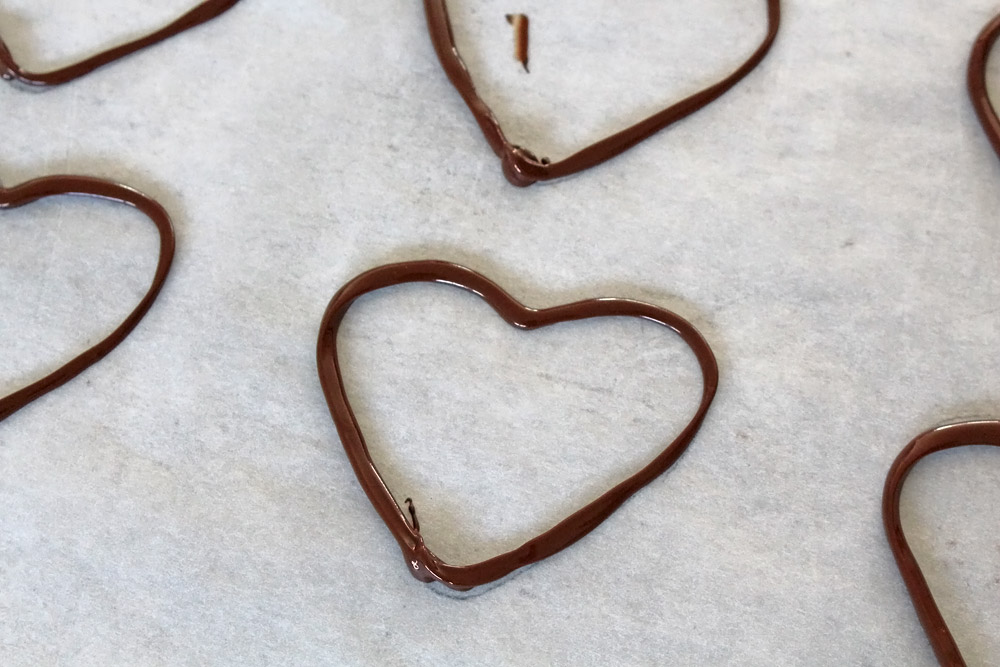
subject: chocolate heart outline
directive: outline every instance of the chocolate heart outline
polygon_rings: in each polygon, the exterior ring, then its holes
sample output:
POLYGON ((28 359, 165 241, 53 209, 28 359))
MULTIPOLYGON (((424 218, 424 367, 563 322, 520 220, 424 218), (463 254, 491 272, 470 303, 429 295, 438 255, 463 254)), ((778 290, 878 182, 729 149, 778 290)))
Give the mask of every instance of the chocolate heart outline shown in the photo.
POLYGON ((438 58, 447 76, 469 108, 489 145, 500 159, 504 175, 513 186, 526 187, 538 182, 560 178, 584 171, 614 158, 669 126, 709 105, 731 89, 759 65, 767 55, 779 31, 781 16, 780 0, 768 0, 768 27, 764 40, 742 65, 725 78, 629 127, 596 142, 557 162, 541 161, 525 148, 515 145, 508 140, 492 110, 478 94, 470 73, 457 48, 445 0, 423 0, 431 40, 438 58))
POLYGON ((988 60, 993 47, 1000 34, 1000 14, 987 24, 980 33, 975 42, 970 56, 967 73, 967 84, 969 95, 978 118, 996 154, 1000 157, 1000 120, 988 94, 986 78, 988 60))
MULTIPOLYGON (((883 522, 889 544, 920 621, 940 664, 949 667, 964 667, 966 664, 903 533, 900 515, 900 500, 903 484, 911 469, 923 458, 933 453, 962 446, 983 445, 1000 446, 1000 421, 985 420, 952 424, 927 431, 911 441, 894 462, 887 476, 883 494, 883 522)), ((989 97, 986 82, 986 71, 990 53, 1000 34, 1000 14, 983 28, 974 43, 967 68, 967 85, 970 98, 978 118, 996 154, 1000 157, 1000 120, 989 97)))
POLYGON ((149 310, 159 294, 170 270, 175 251, 175 236, 169 215, 161 205, 151 198, 125 185, 91 177, 70 175, 58 175, 35 179, 10 188, 0 187, 0 211, 22 207, 42 199, 63 195, 92 197, 116 202, 136 208, 154 223, 159 233, 159 255, 152 283, 141 301, 111 334, 41 379, 0 399, 0 422, 35 400, 68 382, 105 357, 131 333, 149 310))
POLYGON ((401 548, 409 573, 424 583, 438 581, 455 590, 466 590, 496 581, 522 567, 550 557, 584 537, 617 510, 630 497, 669 469, 686 450, 701 426, 718 388, 718 364, 708 342, 690 322, 666 309, 631 299, 609 298, 590 299, 542 309, 527 307, 485 276, 460 265, 437 260, 422 260, 379 266, 354 278, 338 291, 329 304, 322 319, 317 346, 317 365, 320 382, 340 439, 363 490, 401 548), (462 566, 448 565, 435 556, 425 544, 411 506, 412 524, 408 521, 376 468, 349 402, 343 382, 337 350, 337 336, 341 322, 355 300, 368 293, 405 283, 444 283, 470 291, 484 300, 504 321, 518 329, 529 330, 564 322, 604 317, 635 317, 652 321, 676 332, 695 354, 703 376, 702 399, 693 417, 671 443, 647 465, 562 521, 517 548, 477 564, 462 566))
POLYGON ((29 72, 21 68, 4 42, 0 37, 0 78, 25 84, 36 87, 45 87, 61 85, 82 77, 99 68, 163 41, 213 19, 224 13, 237 4, 241 0, 206 0, 163 28, 147 35, 101 52, 71 65, 44 73, 29 72))
POLYGON ((900 515, 900 501, 903 484, 912 468, 922 459, 931 454, 953 448, 976 445, 1000 446, 1000 421, 985 420, 957 423, 939 427, 923 433, 908 444, 896 458, 887 476, 883 492, 882 509, 884 527, 889 544, 920 621, 940 664, 949 667, 964 667, 966 663, 936 603, 920 567, 904 535, 900 515))

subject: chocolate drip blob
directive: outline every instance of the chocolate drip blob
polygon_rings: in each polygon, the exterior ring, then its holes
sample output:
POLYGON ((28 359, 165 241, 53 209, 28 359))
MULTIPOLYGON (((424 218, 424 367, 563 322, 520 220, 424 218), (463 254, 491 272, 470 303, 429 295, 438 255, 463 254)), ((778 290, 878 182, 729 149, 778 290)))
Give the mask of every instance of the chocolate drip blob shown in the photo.
POLYGON ((692 324, 668 310, 642 302, 615 298, 591 299, 545 309, 535 309, 522 305, 495 283, 468 268, 441 261, 412 261, 375 268, 351 280, 333 297, 322 320, 317 347, 318 372, 327 403, 346 452, 362 488, 400 546, 409 572, 421 582, 440 582, 453 589, 465 591, 500 579, 519 568, 546 558, 571 545, 598 526, 635 493, 669 469, 688 447, 704 420, 718 386, 718 366, 710 346, 692 324), (513 550, 474 565, 454 566, 443 562, 429 550, 420 532, 411 500, 406 503, 414 520, 409 522, 377 470, 346 395, 337 352, 337 336, 341 322, 355 300, 364 295, 387 287, 416 282, 444 283, 466 289, 481 297, 509 324, 520 329, 531 330, 563 322, 602 317, 634 317, 648 320, 673 330, 693 350, 703 374, 702 398, 695 415, 674 440, 641 470, 546 531, 513 550))
POLYGON ((456 46, 445 0, 423 0, 431 39, 443 69, 469 108, 490 146, 501 160, 503 171, 508 181, 515 186, 526 187, 536 182, 559 178, 580 172, 612 159, 665 128, 707 106, 727 92, 752 71, 765 58, 777 35, 780 23, 780 0, 767 0, 768 12, 768 28, 763 42, 739 68, 720 81, 676 103, 624 130, 603 139, 558 162, 538 158, 528 150, 510 142, 505 135, 495 115, 478 94, 469 71, 456 46))
POLYGON ((78 195, 110 200, 135 207, 153 222, 159 233, 159 257, 152 283, 146 294, 136 307, 111 334, 52 373, 26 387, 0 399, 0 422, 38 398, 66 383, 103 358, 128 336, 146 314, 157 297, 167 277, 175 251, 175 238, 169 216, 159 203, 127 186, 93 178, 80 176, 50 176, 30 181, 11 188, 0 187, 0 210, 18 208, 46 198, 62 195, 78 195))
POLYGON ((46 73, 37 73, 26 71, 20 67, 4 42, 0 38, 0 76, 7 80, 15 80, 31 86, 42 87, 61 85, 86 75, 103 66, 163 41, 213 19, 235 6, 241 0, 206 0, 168 25, 148 35, 102 52, 74 64, 46 73))

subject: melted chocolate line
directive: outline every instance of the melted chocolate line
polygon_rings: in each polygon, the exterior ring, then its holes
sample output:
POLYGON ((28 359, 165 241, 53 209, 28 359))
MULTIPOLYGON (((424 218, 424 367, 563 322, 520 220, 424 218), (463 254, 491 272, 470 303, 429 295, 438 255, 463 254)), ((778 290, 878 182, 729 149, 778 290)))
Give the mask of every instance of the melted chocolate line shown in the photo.
POLYGON ((981 124, 995 152, 1000 158, 1000 120, 988 94, 986 82, 986 75, 987 65, 990 53, 1000 34, 1000 14, 989 23, 982 30, 975 43, 969 60, 967 82, 971 100, 981 124))
POLYGON ((0 399, 0 422, 38 398, 66 383, 106 356, 129 335, 149 310, 159 293, 167 277, 175 251, 175 238, 169 215, 159 203, 127 186, 93 178, 80 176, 50 176, 30 181, 8 189, 0 186, 0 210, 18 208, 42 199, 62 195, 78 195, 110 200, 135 207, 150 219, 158 229, 160 243, 158 263, 150 288, 137 306, 111 334, 50 374, 26 387, 0 399))
POLYGON ((909 443, 896 459, 888 473, 884 489, 882 511, 885 531, 903 580, 908 590, 919 619, 941 665, 948 667, 964 667, 966 664, 942 615, 935 602, 929 587, 904 535, 900 517, 900 499, 903 485, 907 476, 916 463, 930 454, 948 449, 973 445, 990 445, 1000 447, 1000 421, 978 421, 961 423, 940 427, 924 433, 909 443))
POLYGON ((411 574, 422 582, 438 581, 455 590, 466 590, 501 579, 519 568, 544 559, 568 547, 598 526, 631 496, 669 469, 686 449, 701 426, 718 387, 718 364, 708 343, 691 323, 666 309, 633 300, 612 298, 592 299, 538 310, 523 305, 492 281, 478 273, 453 263, 428 260, 386 265, 371 270, 349 281, 332 299, 323 317, 317 345, 317 367, 326 400, 349 460, 366 495, 399 544, 411 574), (481 297, 510 325, 527 331, 563 322, 602 317, 634 317, 649 320, 673 330, 693 350, 703 374, 703 391, 700 405, 689 423, 661 453, 635 474, 546 531, 513 550, 474 565, 452 566, 438 559, 425 544, 416 523, 410 524, 377 470, 349 402, 343 382, 337 350, 337 334, 342 321, 352 304, 361 296, 391 286, 417 282, 443 283, 465 289, 481 297))
POLYGON ((163 28, 148 35, 102 52, 69 66, 45 73, 35 73, 24 70, 17 63, 5 43, 0 38, 0 77, 7 80, 15 80, 28 85, 40 87, 61 85, 86 75, 103 66, 163 41, 213 19, 235 6, 241 0, 207 0, 163 28))
MULTIPOLYGON (((925 578, 903 532, 900 516, 900 500, 903 485, 911 469, 923 458, 933 453, 962 446, 983 445, 1000 446, 1000 421, 974 421, 954 424, 937 428, 922 434, 907 445, 894 462, 887 476, 883 494, 882 512, 887 539, 922 626, 940 664, 947 667, 964 667, 966 663, 936 603, 925 578)), ((1000 158, 1000 121, 989 97, 986 84, 986 72, 989 55, 1000 34, 1000 15, 985 26, 975 41, 968 64, 967 79, 969 95, 983 129, 996 153, 1000 158)))
POLYGON ((558 162, 552 163, 537 158, 529 151, 510 142, 506 137, 495 115, 478 94, 470 73, 456 46, 445 0, 423 0, 431 39, 440 62, 448 77, 468 106, 491 148, 500 157, 504 174, 510 183, 524 188, 537 182, 564 177, 596 166, 617 156, 676 122, 707 106, 720 97, 756 68, 768 53, 778 33, 780 22, 780 0, 768 0, 768 30, 762 43, 740 67, 724 79, 678 102, 626 129, 603 139, 558 162))

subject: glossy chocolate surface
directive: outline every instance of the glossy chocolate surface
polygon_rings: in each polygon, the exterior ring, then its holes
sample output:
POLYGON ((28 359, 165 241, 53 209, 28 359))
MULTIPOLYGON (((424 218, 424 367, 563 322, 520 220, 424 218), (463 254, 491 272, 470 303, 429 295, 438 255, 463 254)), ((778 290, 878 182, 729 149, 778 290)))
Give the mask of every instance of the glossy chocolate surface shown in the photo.
POLYGON ((470 109, 490 146, 501 160, 503 171, 509 182, 517 186, 529 186, 536 182, 564 177, 591 168, 617 156, 665 128, 707 106, 720 97, 746 76, 764 59, 776 38, 780 23, 780 0, 767 0, 768 28, 763 42, 739 68, 722 80, 672 105, 624 130, 603 139, 558 162, 541 161, 527 149, 513 144, 506 137, 495 115, 478 94, 470 73, 456 46, 445 0, 423 0, 431 39, 439 59, 448 77, 470 109))
POLYGON ((104 51, 71 65, 45 73, 36 73, 25 70, 20 67, 4 42, 0 38, 0 77, 9 80, 15 80, 28 85, 40 87, 61 85, 86 75, 101 67, 139 51, 213 19, 235 6, 241 0, 207 0, 163 28, 143 37, 104 51))
POLYGON ((167 277, 175 251, 175 237, 169 216, 159 203, 127 186, 93 178, 80 176, 50 176, 30 181, 11 188, 0 187, 0 210, 18 208, 46 198, 62 195, 77 195, 110 200, 135 207, 150 219, 158 229, 160 243, 158 263, 152 282, 145 296, 121 324, 108 336, 50 374, 26 387, 0 399, 0 422, 38 398, 66 383, 103 358, 127 337, 147 313, 158 295, 167 277))
POLYGON ((987 63, 992 49, 1000 35, 1000 14, 989 23, 982 30, 975 43, 969 60, 967 81, 970 97, 981 124, 988 138, 996 153, 1000 158, 1000 120, 988 94, 986 78, 987 63))
MULTIPOLYGON (((909 472, 918 461, 933 453, 957 447, 976 445, 1000 446, 1000 421, 978 421, 950 425, 928 431, 909 443, 896 459, 887 477, 883 495, 883 519, 888 540, 920 621, 941 665, 949 667, 964 667, 965 661, 936 603, 920 568, 904 536, 900 518, 900 498, 903 484, 909 472)), ((997 16, 982 30, 973 47, 968 66, 968 91, 978 117, 991 144, 1000 158, 1000 121, 987 93, 986 76, 987 62, 992 48, 1000 34, 1000 16, 997 16)))
POLYGON ((380 267, 362 274, 349 282, 334 296, 327 309, 320 328, 317 350, 318 372, 330 411, 351 464, 367 496, 399 544, 410 573, 422 582, 439 581, 454 589, 466 590, 495 581, 522 567, 549 557, 574 543, 599 525, 630 497, 671 467, 687 448, 703 422, 717 389, 718 366, 710 346, 691 324, 676 314, 656 306, 632 300, 609 298, 586 300, 545 309, 536 309, 524 306, 487 278, 462 266, 440 261, 414 261, 380 267), (373 462, 345 391, 337 352, 337 337, 340 324, 355 300, 364 295, 387 287, 414 282, 442 283, 463 288, 481 297, 509 324, 520 329, 530 330, 562 322, 602 317, 637 317, 660 324, 676 332, 695 354, 703 375, 703 390, 700 405, 689 423, 666 448, 641 470, 548 530, 513 550, 474 565, 455 566, 442 562, 424 543, 410 501, 407 508, 414 520, 410 521, 394 499, 373 462))
POLYGON ((943 450, 972 445, 990 445, 1000 447, 1000 421, 980 421, 954 424, 937 428, 922 434, 907 445, 894 462, 887 477, 883 495, 883 518, 886 534, 902 577, 911 597, 917 613, 940 664, 949 667, 962 667, 966 664, 950 631, 935 602, 928 585, 903 533, 900 516, 900 499, 903 485, 907 476, 916 463, 926 456, 943 450))

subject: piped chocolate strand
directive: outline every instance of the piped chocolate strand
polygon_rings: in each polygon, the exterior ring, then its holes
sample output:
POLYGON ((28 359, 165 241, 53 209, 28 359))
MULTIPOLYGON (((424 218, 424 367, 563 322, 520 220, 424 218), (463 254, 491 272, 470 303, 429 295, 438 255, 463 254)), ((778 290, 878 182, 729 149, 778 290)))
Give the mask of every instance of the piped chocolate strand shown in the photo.
POLYGON ((455 590, 467 590, 499 580, 519 568, 543 560, 575 543, 603 522, 631 496, 669 469, 685 451, 701 426, 718 388, 718 364, 708 343, 690 322, 663 308, 629 299, 592 299, 544 309, 527 308, 486 277, 462 266, 440 261, 414 261, 377 267, 348 282, 332 299, 322 320, 317 347, 318 372, 323 391, 346 453, 364 492, 398 543, 412 575, 424 583, 438 581, 455 590), (424 544, 412 499, 406 499, 410 520, 404 514, 376 468, 346 394, 338 357, 337 338, 340 325, 352 304, 363 295, 391 286, 417 282, 443 283, 469 290, 487 302, 505 322, 519 329, 530 330, 563 322, 602 317, 633 317, 648 320, 674 331, 693 351, 703 374, 702 399, 692 419, 666 448, 638 472, 543 533, 511 551, 470 566, 453 566, 442 561, 424 544))
POLYGON ((15 80, 31 86, 42 87, 61 85, 82 77, 103 66, 118 60, 216 18, 236 5, 241 0, 207 0, 163 28, 148 35, 102 52, 74 64, 46 73, 36 73, 25 70, 18 65, 6 44, 0 38, 0 77, 7 80, 15 80))
MULTIPOLYGON (((894 462, 887 476, 884 489, 882 509, 885 532, 902 578, 908 590, 918 617, 939 662, 944 667, 965 667, 966 663, 935 601, 932 593, 903 532, 900 515, 900 500, 903 485, 911 469, 923 458, 933 453, 962 446, 981 445, 1000 446, 1000 420, 958 423, 934 429, 922 434, 907 445, 894 462)), ((996 153, 1000 158, 1000 121, 988 95, 986 80, 987 65, 990 53, 1000 34, 1000 15, 985 26, 975 41, 970 57, 967 72, 967 81, 970 98, 980 122, 996 153)))
POLYGON ((503 171, 509 182, 516 186, 525 187, 540 181, 560 178, 589 169, 617 156, 665 128, 707 106, 720 97, 756 68, 768 53, 778 33, 781 15, 780 0, 767 0, 768 26, 763 42, 739 68, 722 80, 676 103, 622 131, 605 138, 558 162, 553 162, 535 157, 529 150, 511 143, 505 135, 495 115, 479 95, 468 69, 457 48, 445 0, 423 0, 430 36, 437 55, 446 74, 468 106, 491 148, 500 157, 503 171))
POLYGON ((1000 121, 995 108, 990 100, 987 88, 986 75, 988 60, 991 52, 1000 34, 1000 14, 985 26, 975 41, 970 57, 967 76, 968 89, 972 103, 982 126, 995 152, 1000 158, 1000 121))
POLYGON ((911 597, 916 612, 940 664, 944 667, 965 667, 966 663, 935 601, 925 578, 903 532, 900 514, 900 501, 903 485, 910 471, 923 458, 934 453, 953 448, 975 445, 990 445, 1000 447, 1000 421, 980 421, 961 423, 940 427, 922 434, 908 444, 894 462, 887 476, 883 494, 882 514, 886 535, 901 575, 911 597))
POLYGON ((110 335, 47 376, 16 392, 0 399, 0 422, 38 398, 66 383, 106 356, 130 334, 149 310, 156 299, 168 275, 175 251, 175 238, 169 215, 158 202, 124 185, 82 176, 50 176, 30 181, 11 188, 0 187, 0 211, 25 206, 41 199, 62 195, 77 195, 110 200, 135 207, 153 222, 159 233, 159 256, 153 280, 146 294, 136 307, 110 335))

